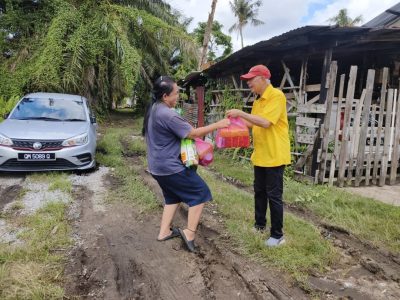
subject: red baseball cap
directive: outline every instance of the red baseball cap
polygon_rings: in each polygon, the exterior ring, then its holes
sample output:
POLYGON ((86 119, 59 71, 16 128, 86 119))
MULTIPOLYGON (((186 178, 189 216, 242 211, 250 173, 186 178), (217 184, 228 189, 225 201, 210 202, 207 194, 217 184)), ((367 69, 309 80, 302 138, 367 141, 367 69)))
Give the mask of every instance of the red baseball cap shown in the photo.
POLYGON ((256 65, 251 68, 248 73, 240 76, 241 79, 244 80, 248 80, 253 78, 257 76, 262 76, 268 79, 272 78, 271 77, 271 74, 269 70, 266 66, 262 65, 256 65))

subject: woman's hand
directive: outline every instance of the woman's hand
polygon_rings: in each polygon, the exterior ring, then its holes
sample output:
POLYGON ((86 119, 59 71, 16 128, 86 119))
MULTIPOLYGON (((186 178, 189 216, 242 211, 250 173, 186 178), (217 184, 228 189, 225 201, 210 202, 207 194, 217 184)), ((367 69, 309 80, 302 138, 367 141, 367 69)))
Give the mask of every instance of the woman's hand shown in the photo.
POLYGON ((224 128, 229 126, 230 124, 230 120, 226 118, 224 119, 223 119, 215 123, 216 124, 218 129, 220 128, 224 128))
POLYGON ((243 115, 243 111, 242 111, 238 109, 233 109, 226 111, 226 113, 225 113, 227 117, 241 117, 243 115))

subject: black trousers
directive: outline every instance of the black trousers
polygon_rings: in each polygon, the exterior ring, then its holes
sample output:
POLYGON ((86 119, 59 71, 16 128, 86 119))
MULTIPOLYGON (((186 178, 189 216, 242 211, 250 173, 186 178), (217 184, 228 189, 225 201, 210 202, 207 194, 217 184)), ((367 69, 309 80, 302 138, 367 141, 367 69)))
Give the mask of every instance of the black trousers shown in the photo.
POLYGON ((283 229, 283 203, 282 199, 283 189, 283 175, 285 166, 271 167, 260 167, 254 166, 254 181, 255 203, 255 227, 259 229, 264 229, 266 225, 266 211, 267 213, 268 203, 270 207, 271 231, 271 237, 280 239, 279 238, 283 236, 282 227, 283 229))

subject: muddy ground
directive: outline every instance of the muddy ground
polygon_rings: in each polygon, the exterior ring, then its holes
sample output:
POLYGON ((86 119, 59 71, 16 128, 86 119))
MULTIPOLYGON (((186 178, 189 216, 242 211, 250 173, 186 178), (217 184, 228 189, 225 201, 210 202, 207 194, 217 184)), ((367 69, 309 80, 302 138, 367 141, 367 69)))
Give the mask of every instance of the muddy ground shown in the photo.
MULTIPOLYGON (((162 195, 156 183, 144 169, 138 157, 130 156, 125 159, 139 171, 143 180, 155 193, 160 204, 160 209, 150 214, 144 214, 132 205, 114 202, 108 203, 104 201, 107 193, 121 184, 113 175, 112 170, 102 167, 93 172, 82 174, 70 174, 73 185, 73 203, 68 214, 73 230, 74 247, 66 251, 65 287, 67 299, 308 299, 312 298, 331 299, 400 299, 400 257, 376 248, 345 231, 323 223, 311 213, 296 207, 286 207, 287 210, 314 223, 320 230, 322 236, 331 241, 340 254, 339 262, 322 273, 309 274, 308 289, 304 289, 287 275, 262 266, 256 262, 239 254, 235 249, 231 240, 223 225, 223 219, 218 213, 218 208, 211 203, 207 206, 198 230, 197 245, 199 253, 193 254, 188 252, 179 238, 159 243, 156 239, 162 208, 162 195)), ((10 175, 0 174, 0 208, 2 209, 14 201, 26 183, 24 174, 10 175)), ((187 212, 185 207, 181 206, 175 219, 175 226, 185 227, 187 212)), ((240 186, 250 192, 251 188, 240 186)), ((5 230, 0 223, 0 229, 5 230)))

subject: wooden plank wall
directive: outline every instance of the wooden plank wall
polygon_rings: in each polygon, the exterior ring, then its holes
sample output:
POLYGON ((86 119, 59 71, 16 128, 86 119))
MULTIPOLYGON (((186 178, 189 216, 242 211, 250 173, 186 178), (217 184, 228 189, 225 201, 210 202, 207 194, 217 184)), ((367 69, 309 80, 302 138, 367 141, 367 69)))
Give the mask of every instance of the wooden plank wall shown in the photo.
MULTIPOLYGON (((355 186, 376 184, 380 186, 387 184, 397 184, 400 180, 399 160, 400 156, 400 95, 397 89, 386 89, 388 78, 388 68, 383 69, 383 84, 380 95, 380 99, 373 99, 373 93, 375 81, 375 70, 369 69, 363 92, 359 100, 354 98, 357 75, 357 67, 352 65, 346 91, 346 98, 343 100, 343 92, 345 85, 345 75, 340 76, 339 89, 334 88, 337 77, 335 71, 337 67, 333 61, 330 72, 328 96, 325 105, 326 109, 325 122, 319 126, 322 142, 319 152, 319 168, 314 182, 322 183, 335 184, 340 187, 347 186, 355 186), (338 92, 338 97, 334 96, 334 92, 338 92), (331 108, 337 106, 336 111, 331 108)), ((299 124, 303 123, 301 118, 299 124)))

